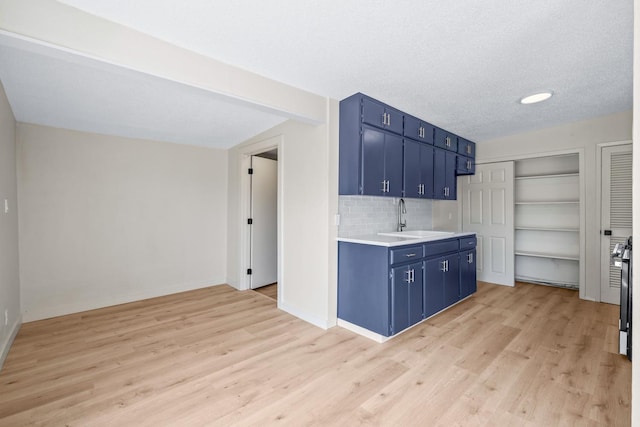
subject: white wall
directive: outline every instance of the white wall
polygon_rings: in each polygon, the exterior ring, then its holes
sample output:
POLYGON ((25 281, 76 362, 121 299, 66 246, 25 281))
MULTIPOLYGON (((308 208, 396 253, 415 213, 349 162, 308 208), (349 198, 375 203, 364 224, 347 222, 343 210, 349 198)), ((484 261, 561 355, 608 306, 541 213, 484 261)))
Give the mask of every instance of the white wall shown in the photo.
MULTIPOLYGON (((236 287, 241 287, 241 249, 242 227, 246 227, 242 213, 241 187, 244 171, 241 166, 245 152, 254 145, 277 136, 282 142, 278 160, 282 169, 281 184, 281 249, 282 255, 279 288, 279 307, 314 324, 325 328, 335 325, 336 317, 335 237, 337 227, 331 225, 331 221, 337 210, 337 167, 330 165, 330 159, 335 157, 337 146, 337 120, 330 120, 330 124, 316 126, 289 121, 261 134, 242 144, 229 150, 229 196, 228 283, 236 287)), ((328 117, 337 118, 337 103, 328 101, 328 117)))
POLYGON ((16 125, 12 111, 9 105, 2 85, 0 83, 0 368, 1 368, 14 337, 21 325, 18 236, 18 211, 16 171, 15 133, 16 125), (9 211, 5 214, 4 205, 5 198, 8 202, 9 211), (5 310, 8 316, 7 322, 5 322, 5 310))
POLYGON ((18 123, 17 130, 18 158, 18 185, 20 197, 20 270, 23 316, 26 321, 86 310, 223 283, 226 275, 226 221, 227 151, 93 134, 18 123))
POLYGON ((600 229, 598 218, 599 207, 597 201, 597 196, 600 190, 597 184, 597 154, 599 150, 598 144, 631 140, 632 112, 628 111, 594 119, 576 122, 492 140, 480 142, 477 147, 477 163, 518 159, 545 154, 569 152, 579 152, 583 159, 581 174, 585 185, 584 197, 586 234, 585 239, 586 258, 584 262, 586 269, 584 289, 581 289, 581 297, 592 300, 600 300, 600 229))

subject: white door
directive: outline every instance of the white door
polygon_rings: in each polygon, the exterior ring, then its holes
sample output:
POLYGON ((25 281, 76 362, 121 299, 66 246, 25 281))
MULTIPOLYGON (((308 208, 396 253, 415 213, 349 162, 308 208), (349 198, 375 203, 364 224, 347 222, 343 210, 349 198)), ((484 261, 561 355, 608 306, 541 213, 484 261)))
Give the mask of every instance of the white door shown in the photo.
POLYGON ((277 282, 277 161, 252 155, 251 196, 251 214, 252 224, 250 228, 251 232, 251 288, 253 289, 277 282))
POLYGON ((611 264, 611 252, 616 243, 624 243, 632 233, 632 144, 605 147, 601 149, 602 169, 601 198, 601 301, 613 304, 620 304, 620 268, 611 264))
POLYGON ((476 165, 476 174, 462 178, 462 209, 463 231, 476 232, 478 241, 477 248, 477 274, 478 280, 503 285, 514 286, 514 162, 505 162, 476 165))

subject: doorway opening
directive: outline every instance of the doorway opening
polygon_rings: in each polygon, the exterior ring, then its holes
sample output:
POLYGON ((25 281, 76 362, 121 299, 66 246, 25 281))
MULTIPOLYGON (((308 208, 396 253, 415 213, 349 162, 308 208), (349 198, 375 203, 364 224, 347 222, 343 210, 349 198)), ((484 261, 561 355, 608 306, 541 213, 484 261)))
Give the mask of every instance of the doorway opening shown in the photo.
POLYGON ((251 156, 250 181, 250 198, 249 202, 250 210, 249 224, 250 256, 250 288, 254 290, 269 286, 271 291, 266 294, 272 297, 273 291, 277 292, 274 299, 277 300, 278 255, 278 208, 277 204, 278 196, 278 149, 274 148, 251 156))

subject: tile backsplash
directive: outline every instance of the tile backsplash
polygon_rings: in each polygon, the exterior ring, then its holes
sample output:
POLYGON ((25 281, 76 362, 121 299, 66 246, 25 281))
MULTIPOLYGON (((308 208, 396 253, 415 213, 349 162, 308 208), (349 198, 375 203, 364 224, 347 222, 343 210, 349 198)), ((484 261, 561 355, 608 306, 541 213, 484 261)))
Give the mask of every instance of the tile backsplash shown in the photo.
MULTIPOLYGON (((380 232, 397 231, 398 198, 366 196, 339 196, 339 206, 340 224, 338 228, 338 235, 342 237, 350 237, 359 235, 374 234, 380 232)), ((403 216, 407 224, 405 230, 432 229, 432 201, 419 199, 405 199, 406 212, 403 216)))

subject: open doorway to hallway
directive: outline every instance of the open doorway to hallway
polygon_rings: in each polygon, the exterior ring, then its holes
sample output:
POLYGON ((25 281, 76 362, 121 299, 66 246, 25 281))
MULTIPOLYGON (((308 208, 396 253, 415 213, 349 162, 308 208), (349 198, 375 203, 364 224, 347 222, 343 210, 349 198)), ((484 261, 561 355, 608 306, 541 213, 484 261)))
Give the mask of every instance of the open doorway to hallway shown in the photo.
POLYGON ((278 254, 277 246, 278 226, 278 165, 278 151, 276 147, 267 151, 260 153, 251 156, 250 181, 250 217, 248 221, 250 230, 250 289, 263 289, 262 293, 277 300, 278 254))

